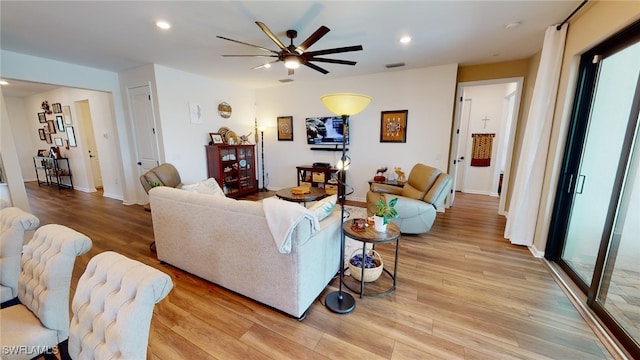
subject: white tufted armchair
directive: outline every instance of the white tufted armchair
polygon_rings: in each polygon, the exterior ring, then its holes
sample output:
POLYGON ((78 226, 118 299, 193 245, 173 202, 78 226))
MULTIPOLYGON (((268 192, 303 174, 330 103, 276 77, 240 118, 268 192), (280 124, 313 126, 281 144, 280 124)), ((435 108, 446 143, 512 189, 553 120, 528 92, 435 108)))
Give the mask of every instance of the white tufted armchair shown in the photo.
POLYGON ((32 239, 24 246, 21 260, 22 268, 18 284, 18 297, 21 304, 0 310, 0 328, 2 335, 0 339, 3 359, 30 359, 42 353, 46 353, 55 346, 66 341, 69 333, 69 298, 71 278, 76 257, 85 253, 91 248, 93 242, 86 236, 65 226, 54 224, 41 226, 36 232, 32 239))
POLYGON ((92 258, 80 279, 72 303, 73 316, 70 327, 68 349, 70 357, 77 360, 88 359, 146 359, 149 332, 154 306, 169 293, 173 286, 171 278, 166 274, 154 268, 114 252, 103 252, 92 258))
POLYGON ((18 285, 18 280, 21 270, 20 259, 24 242, 25 232, 35 230, 39 225, 39 219, 33 215, 16 207, 7 207, 0 210, 0 303, 2 303, 2 308, 10 303, 17 297, 18 285))

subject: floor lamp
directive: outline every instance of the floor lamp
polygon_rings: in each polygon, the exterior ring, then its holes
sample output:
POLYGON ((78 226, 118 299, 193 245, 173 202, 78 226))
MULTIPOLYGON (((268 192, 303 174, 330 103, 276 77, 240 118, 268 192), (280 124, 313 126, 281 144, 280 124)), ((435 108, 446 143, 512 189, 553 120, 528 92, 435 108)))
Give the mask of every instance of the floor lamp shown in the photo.
POLYGON ((261 183, 262 187, 258 190, 264 192, 268 191, 268 190, 265 185, 265 177, 264 156, 264 128, 262 127, 257 127, 258 131, 260 131, 261 137, 260 141, 261 145, 261 167, 262 181, 261 183))
POLYGON ((364 95, 345 93, 335 93, 321 96, 321 101, 327 109, 333 113, 342 117, 343 121, 343 127, 342 156, 337 166, 339 173, 340 184, 338 189, 341 208, 340 245, 339 290, 328 294, 325 298, 325 306, 333 312, 341 314, 349 313, 355 309, 355 300, 351 294, 343 292, 344 258, 345 236, 342 228, 344 224, 344 208, 346 193, 345 189, 346 183, 346 171, 350 160, 346 155, 346 139, 348 132, 348 124, 349 116, 356 114, 364 110, 371 101, 371 97, 364 95))

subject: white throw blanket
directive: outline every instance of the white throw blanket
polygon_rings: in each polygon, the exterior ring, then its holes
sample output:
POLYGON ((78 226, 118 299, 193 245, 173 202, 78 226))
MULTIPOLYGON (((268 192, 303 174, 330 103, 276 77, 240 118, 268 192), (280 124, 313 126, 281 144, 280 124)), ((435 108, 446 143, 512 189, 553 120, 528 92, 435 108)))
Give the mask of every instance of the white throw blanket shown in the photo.
POLYGON ((297 203, 290 202, 273 197, 263 199, 263 207, 267 223, 274 239, 276 245, 280 253, 291 253, 292 232, 299 222, 307 219, 311 222, 312 234, 320 230, 320 224, 318 218, 311 212, 303 206, 297 203))

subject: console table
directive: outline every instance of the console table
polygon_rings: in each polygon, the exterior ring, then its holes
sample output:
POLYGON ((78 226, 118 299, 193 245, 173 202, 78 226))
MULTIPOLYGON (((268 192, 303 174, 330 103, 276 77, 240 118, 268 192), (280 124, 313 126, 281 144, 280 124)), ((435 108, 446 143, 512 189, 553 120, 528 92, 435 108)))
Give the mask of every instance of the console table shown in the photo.
POLYGON ((330 167, 315 167, 308 165, 303 165, 301 166, 297 166, 297 186, 308 185, 312 187, 317 187, 324 188, 327 194, 331 195, 337 193, 338 187, 337 177, 338 169, 330 167))

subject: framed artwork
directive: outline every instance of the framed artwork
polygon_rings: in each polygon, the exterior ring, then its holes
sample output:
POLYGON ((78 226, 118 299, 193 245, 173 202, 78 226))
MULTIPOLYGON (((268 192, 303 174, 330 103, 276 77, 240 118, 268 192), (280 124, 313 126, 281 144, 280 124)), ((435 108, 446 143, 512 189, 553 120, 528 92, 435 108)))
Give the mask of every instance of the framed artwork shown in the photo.
POLYGON ((394 111, 385 111, 381 112, 380 142, 393 142, 406 143, 406 132, 407 126, 408 110, 398 110, 394 111))
POLYGON ((68 125, 72 125, 72 119, 70 110, 70 106, 67 105, 62 107, 62 112, 64 119, 65 124, 68 125))
POLYGON ((278 138, 279 141, 293 141, 293 120, 292 116, 286 116, 277 118, 278 138))
POLYGON ((56 126, 53 120, 47 120, 47 129, 48 133, 52 133, 55 134, 56 132, 56 126))
POLYGON ((68 139, 68 146, 75 147, 77 147, 77 144, 74 131, 74 128, 70 126, 67 126, 65 130, 66 130, 67 135, 68 139))
POLYGON ((46 141, 46 136, 45 131, 42 127, 41 129, 38 129, 39 139, 41 140, 46 141))
POLYGON ((37 156, 42 157, 48 157, 48 150, 44 149, 39 149, 37 153, 37 156))
POLYGON ((64 131, 64 125, 63 116, 59 115, 56 116, 56 121, 57 131, 61 133, 64 131))
POLYGON ((45 132, 45 138, 46 136, 45 140, 47 144, 52 144, 52 140, 51 133, 50 133, 46 131, 45 132))
POLYGON ((37 113, 38 115, 38 119, 40 123, 45 123, 47 122, 46 117, 46 116, 45 112, 41 112, 37 113))
POLYGON ((53 113, 62 113, 62 108, 60 103, 55 103, 51 105, 53 106, 52 107, 53 113))
POLYGON ((213 144, 223 144, 225 143, 223 138, 221 134, 219 133, 209 133, 212 143, 213 144))
POLYGON ((63 146, 63 142, 61 137, 57 137, 55 138, 54 139, 54 144, 57 146, 63 146))

